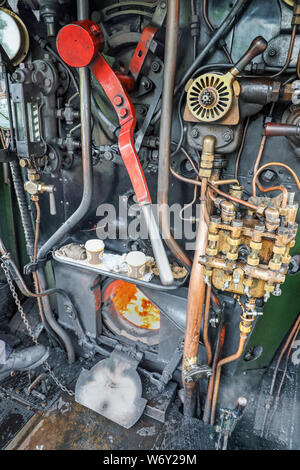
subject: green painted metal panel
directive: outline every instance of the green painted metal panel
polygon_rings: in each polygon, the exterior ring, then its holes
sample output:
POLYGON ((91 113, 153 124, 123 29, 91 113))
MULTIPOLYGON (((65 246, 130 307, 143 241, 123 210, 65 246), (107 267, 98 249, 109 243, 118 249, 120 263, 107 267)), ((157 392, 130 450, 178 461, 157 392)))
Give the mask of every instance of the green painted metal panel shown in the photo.
MULTIPOLYGON (((253 361, 246 362, 241 358, 237 371, 267 367, 272 359, 276 351, 294 322, 300 311, 300 273, 293 275, 288 275, 286 281, 282 287, 282 295, 278 297, 271 296, 265 306, 263 315, 258 321, 254 331, 246 347, 245 352, 256 346, 263 346, 263 352, 259 358, 253 361)), ((295 247, 291 250, 291 254, 300 253, 300 234, 298 231, 295 247)))

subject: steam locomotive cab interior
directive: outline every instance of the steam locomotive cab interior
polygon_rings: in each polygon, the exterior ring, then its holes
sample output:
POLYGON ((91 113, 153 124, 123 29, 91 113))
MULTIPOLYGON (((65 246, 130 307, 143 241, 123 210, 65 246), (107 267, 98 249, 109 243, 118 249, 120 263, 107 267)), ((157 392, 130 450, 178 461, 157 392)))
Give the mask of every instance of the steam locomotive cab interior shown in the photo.
MULTIPOLYGON (((104 0, 0 0, 0 213, 0 287, 0 378, 0 407, 9 410, 8 402, 24 406, 20 428, 13 428, 1 444, 2 448, 31 448, 44 442, 38 430, 30 442, 17 440, 21 427, 38 412, 46 412, 65 395, 71 414, 74 406, 82 413, 92 413, 94 423, 112 423, 126 437, 116 448, 133 448, 131 431, 148 419, 160 426, 155 443, 160 449, 262 449, 298 449, 300 428, 299 369, 300 239, 298 235, 300 187, 300 1, 296 0, 104 0), (43 347, 42 357, 27 363, 26 355, 43 347), (182 432, 170 432, 172 420, 182 432)), ((105 448, 92 438, 85 448, 105 448)), ((141 445, 154 446, 154 439, 141 445)))

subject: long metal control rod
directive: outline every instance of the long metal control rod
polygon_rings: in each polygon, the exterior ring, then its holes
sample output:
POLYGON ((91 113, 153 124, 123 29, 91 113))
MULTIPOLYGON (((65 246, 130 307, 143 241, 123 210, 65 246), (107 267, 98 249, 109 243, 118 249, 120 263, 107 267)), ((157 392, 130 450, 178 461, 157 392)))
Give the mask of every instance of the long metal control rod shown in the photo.
MULTIPOLYGON (((80 104, 81 126, 82 163, 83 169, 83 192, 81 202, 78 208, 71 216, 45 243, 38 251, 37 260, 45 258, 48 252, 84 218, 90 207, 92 199, 93 189, 93 180, 92 161, 91 150, 92 146, 91 135, 91 118, 90 89, 90 80, 88 67, 79 69, 80 89, 80 104)), ((78 0, 77 5, 79 19, 84 19, 88 17, 88 0, 78 0)))
POLYGON ((164 79, 162 99, 162 111, 160 127, 159 159, 157 200, 159 207, 159 215, 160 225, 163 237, 168 247, 176 258, 187 267, 191 267, 191 262, 185 253, 172 236, 169 223, 169 208, 168 204, 169 184, 169 173, 170 159, 171 137, 173 100, 176 68, 180 8, 180 0, 169 0, 168 5, 168 11, 166 33, 165 58, 164 61, 164 79))
MULTIPOLYGON (((46 257, 49 250, 55 245, 81 221, 87 213, 91 203, 93 190, 93 178, 91 148, 91 116, 90 89, 89 70, 85 68, 80 70, 79 74, 80 82, 80 102, 81 124, 82 157, 83 173, 83 193, 81 202, 78 208, 72 215, 47 241, 39 250, 37 256, 37 261, 46 257)), ((70 339, 68 335, 57 322, 53 314, 48 296, 41 298, 46 319, 51 327, 62 340, 65 346, 68 355, 68 359, 71 364, 75 359, 75 353, 70 339)), ((89 4, 88 0, 77 0, 77 6, 79 19, 83 19, 87 17, 89 13, 89 4)), ((43 268, 38 268, 37 274, 40 290, 46 291, 46 278, 43 268)))

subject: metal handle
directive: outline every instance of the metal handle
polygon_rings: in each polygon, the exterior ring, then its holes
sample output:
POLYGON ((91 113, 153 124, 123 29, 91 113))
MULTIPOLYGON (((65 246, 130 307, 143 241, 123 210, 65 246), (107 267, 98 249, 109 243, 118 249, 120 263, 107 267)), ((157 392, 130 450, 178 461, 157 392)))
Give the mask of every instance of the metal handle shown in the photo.
POLYGON ((235 76, 239 74, 251 61, 253 59, 267 49, 268 43, 262 36, 257 36, 252 42, 250 46, 243 56, 240 59, 235 65, 231 71, 231 73, 235 76))
POLYGON ((51 192, 49 192, 49 200, 50 214, 52 215, 56 215, 56 203, 55 199, 54 190, 51 192))
POLYGON ((154 255, 156 261, 160 276, 161 281, 163 285, 171 285, 174 281, 172 273, 166 253, 163 244, 159 231, 157 223, 154 216, 151 203, 146 205, 142 205, 141 207, 144 217, 148 231, 154 255))

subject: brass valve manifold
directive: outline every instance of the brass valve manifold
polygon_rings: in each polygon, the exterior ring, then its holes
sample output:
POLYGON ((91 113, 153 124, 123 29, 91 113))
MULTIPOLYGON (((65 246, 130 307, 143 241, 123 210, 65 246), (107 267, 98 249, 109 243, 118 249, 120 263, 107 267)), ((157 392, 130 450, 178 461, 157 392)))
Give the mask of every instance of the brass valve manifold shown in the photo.
POLYGON ((285 280, 289 263, 291 259, 290 250, 294 245, 298 226, 294 221, 296 216, 295 207, 287 207, 284 215, 280 215, 278 208, 268 207, 261 208, 260 216, 265 215, 265 224, 259 224, 253 219, 238 220, 234 218, 230 220, 227 204, 222 207, 223 199, 217 199, 214 204, 221 210, 221 217, 211 216, 210 220, 206 256, 200 257, 199 261, 204 267, 205 282, 209 285, 213 285, 218 289, 240 295, 247 295, 251 299, 264 297, 266 302, 271 294, 280 295, 280 286, 285 280), (240 245, 247 247, 250 252, 244 262, 238 259, 240 245), (287 220, 291 220, 284 226, 278 226, 287 220), (222 208, 225 213, 222 218, 222 208))

